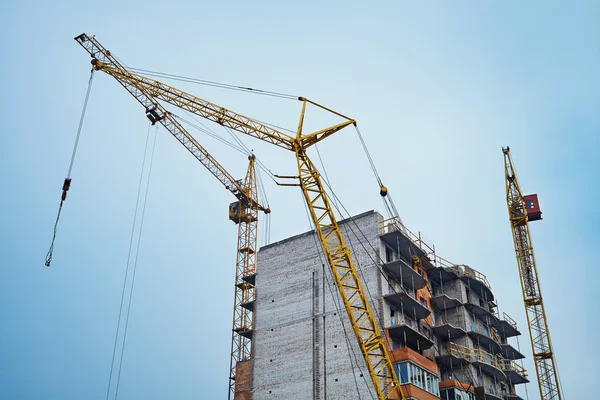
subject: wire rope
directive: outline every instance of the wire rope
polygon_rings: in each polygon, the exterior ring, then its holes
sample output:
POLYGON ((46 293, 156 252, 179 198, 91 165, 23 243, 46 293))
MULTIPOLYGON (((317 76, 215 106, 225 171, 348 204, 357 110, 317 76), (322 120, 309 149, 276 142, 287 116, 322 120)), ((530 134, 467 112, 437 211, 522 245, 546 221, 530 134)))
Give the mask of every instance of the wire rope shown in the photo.
POLYGON ((106 396, 106 400, 109 399, 111 384, 112 386, 112 379, 114 368, 118 338, 122 318, 122 314, 125 296, 127 279, 129 274, 129 270, 132 251, 135 231, 143 179, 143 174, 146 162, 149 139, 150 135, 151 125, 149 124, 145 143, 144 152, 138 185, 138 188, 131 232, 126 266, 122 289, 117 325, 114 341, 112 357, 106 396))
POLYGON ((242 86, 229 84, 213 81, 182 76, 180 75, 165 73, 143 69, 130 67, 129 70, 136 73, 143 73, 150 76, 161 77, 185 82, 198 84, 226 89, 246 92, 292 100, 298 100, 300 96, 298 96, 277 92, 242 86))
POLYGON ((67 196, 67 192, 70 188, 71 182, 71 175, 83 125, 93 81, 94 74, 94 70, 92 69, 89 80, 85 98, 81 114, 77 132, 67 175, 64 181, 62 191, 61 199, 53 230, 53 234, 50 246, 45 259, 45 266, 50 267, 52 260, 58 225, 60 218, 63 204, 67 196))
POLYGON ((369 152, 363 137, 358 127, 359 126, 355 124, 355 129, 357 133, 365 153, 371 166, 373 172, 380 186, 383 186, 382 182, 379 175, 372 158, 369 152))
POLYGON ((136 250, 134 262, 127 310, 126 312, 124 334, 121 348, 119 366, 117 374, 117 381, 115 395, 115 399, 117 399, 119 391, 121 374, 128 329, 132 300, 139 257, 139 253, 143 229, 144 222, 149 189, 150 180, 151 176, 157 137, 158 126, 156 126, 155 131, 152 150, 150 158, 150 162, 146 181, 144 198, 142 208, 142 212, 138 234, 136 250))
MULTIPOLYGON (((176 118, 184 122, 195 129, 220 142, 239 152, 243 154, 245 153, 242 148, 228 141, 205 127, 199 126, 192 122, 187 120, 180 116, 173 114, 176 118)), ((198 122, 194 117, 192 118, 198 122)), ((185 112, 189 115, 189 113, 185 112)))

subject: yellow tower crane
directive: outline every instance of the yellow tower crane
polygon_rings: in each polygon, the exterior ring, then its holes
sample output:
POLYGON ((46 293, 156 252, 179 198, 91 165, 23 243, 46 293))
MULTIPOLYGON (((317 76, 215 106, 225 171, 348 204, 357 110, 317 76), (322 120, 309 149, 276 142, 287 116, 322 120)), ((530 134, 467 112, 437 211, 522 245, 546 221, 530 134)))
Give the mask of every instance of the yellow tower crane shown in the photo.
POLYGON ((242 115, 160 82, 132 72, 125 67, 93 37, 82 34, 74 38, 92 57, 92 64, 96 70, 102 71, 113 77, 135 97, 142 97, 150 119, 156 122, 168 119, 166 126, 174 126, 172 133, 177 137, 179 128, 160 105, 151 101, 155 99, 168 103, 226 127, 285 149, 294 153, 297 165, 298 175, 292 178, 297 179, 308 207, 319 240, 321 244, 365 362, 374 389, 379 400, 390 399, 405 399, 400 386, 387 349, 386 344, 359 277, 335 216, 319 173, 306 152, 310 147, 349 125, 356 125, 356 121, 352 119, 303 97, 298 98, 302 105, 296 136, 291 136, 251 118, 242 115), (342 123, 309 133, 303 133, 304 118, 307 105, 318 107, 343 119, 342 123))
POLYGON ((562 400, 555 359, 550 338, 550 334, 544 307, 528 222, 541 219, 541 212, 537 203, 537 196, 523 196, 515 171, 510 153, 510 147, 502 148, 504 156, 506 192, 509 218, 511 225, 515 249, 529 329, 541 400, 562 400))
MULTIPOLYGON (((238 224, 235 289, 231 349, 230 380, 230 396, 233 392, 234 388, 236 366, 237 362, 249 359, 251 355, 251 338, 249 334, 253 328, 253 319, 252 312, 244 306, 254 299, 254 284, 248 279, 255 275, 256 265, 257 237, 258 223, 258 212, 270 213, 270 209, 259 203, 255 167, 255 156, 250 154, 247 173, 243 180, 237 180, 214 159, 178 121, 175 116, 166 110, 156 99, 151 92, 140 86, 131 84, 123 79, 116 79, 145 109, 146 115, 153 125, 159 123, 163 126, 221 182, 239 200, 229 205, 229 219, 238 224)), ((98 43, 81 35, 75 39, 94 56, 92 52, 101 49, 113 66, 126 73, 127 70, 98 43)))
MULTIPOLYGON (((255 206, 253 202, 247 199, 258 199, 257 181, 255 171, 255 156, 251 154, 247 173, 242 185, 247 191, 246 196, 231 204, 229 208, 229 218, 238 225, 238 237, 236 261, 236 272, 234 296, 230 366, 228 399, 234 399, 238 363, 250 359, 252 352, 251 340, 254 327, 253 309, 247 306, 254 301, 254 279, 256 272, 256 264, 258 217, 259 208, 255 206)), ((266 208, 264 212, 269 213, 270 209, 266 208)))

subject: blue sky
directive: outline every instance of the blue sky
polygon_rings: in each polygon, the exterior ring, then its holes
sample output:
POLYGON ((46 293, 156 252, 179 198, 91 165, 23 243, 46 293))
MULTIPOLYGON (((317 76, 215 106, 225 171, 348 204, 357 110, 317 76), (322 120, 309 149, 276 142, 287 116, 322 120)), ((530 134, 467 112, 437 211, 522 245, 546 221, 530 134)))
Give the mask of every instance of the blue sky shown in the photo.
MULTIPOLYGON (((0 298, 3 304, 0 331, 0 397, 4 399, 103 399, 105 394, 147 126, 141 107, 110 78, 100 73, 95 79, 73 175, 73 185, 63 211, 52 268, 43 266, 89 75, 89 57, 72 39, 82 32, 92 34, 129 66, 278 91, 311 98, 356 119, 404 221, 434 242, 440 254, 455 262, 468 264, 487 275, 499 299, 499 307, 519 322, 531 380, 535 379, 505 203, 501 146, 510 145, 524 191, 539 194, 545 219, 531 227, 554 346, 567 399, 592 398, 597 365, 589 355, 597 339, 599 274, 594 261, 600 238, 598 136, 600 125, 600 7, 597 2, 459 2, 430 4, 411 2, 295 2, 193 2, 176 4, 156 2, 2 2, 0 16, 2 145, 0 149, 0 170, 5 194, 0 197, 0 298)), ((165 131, 159 129, 119 393, 120 399, 226 398, 236 231, 227 218, 227 206, 233 197, 165 131)), ((333 187, 351 213, 382 208, 375 182, 354 130, 338 133, 319 146, 333 187)), ((245 114, 290 128, 296 127, 299 103, 180 83, 181 88, 245 114)), ((272 241, 307 230, 307 222, 299 190, 266 184, 272 215, 272 241)), ((244 139, 272 171, 286 176, 294 173, 294 158, 284 151, 244 139)), ((247 158, 205 136, 197 136, 234 176, 243 177, 247 158)), ((315 129, 328 123, 324 115, 308 113, 307 124, 315 129)), ((529 399, 538 399, 536 385, 530 384, 529 399)))

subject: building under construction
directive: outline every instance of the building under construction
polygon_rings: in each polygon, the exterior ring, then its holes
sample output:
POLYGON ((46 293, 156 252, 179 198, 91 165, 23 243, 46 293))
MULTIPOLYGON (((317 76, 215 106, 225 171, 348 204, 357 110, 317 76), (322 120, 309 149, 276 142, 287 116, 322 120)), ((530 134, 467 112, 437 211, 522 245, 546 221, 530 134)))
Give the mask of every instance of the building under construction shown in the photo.
MULTIPOLYGON (((408 399, 430 400, 517 399, 516 386, 528 382, 527 374, 518 360, 525 357, 510 340, 520 334, 514 321, 506 315, 499 316, 495 297, 485 276, 471 267, 451 263, 436 255, 433 247, 404 227, 398 219, 386 220, 377 212, 370 211, 345 220, 340 223, 380 326, 385 334, 386 343, 404 393, 408 399)), ((245 279, 255 287, 255 299, 242 306, 253 312, 254 329, 239 333, 252 340, 252 357, 237 364, 235 399, 376 399, 364 359, 354 338, 351 326, 315 233, 311 231, 262 247, 258 254, 257 273, 245 279)))
MULTIPOLYGON (((407 399, 519 399, 515 386, 527 382, 527 373, 517 361, 525 357, 508 341, 520 334, 513 319, 498 312, 497 301, 485 276, 469 266, 449 262, 436 254, 434 246, 405 228, 374 164, 355 120, 304 97, 226 85, 227 88, 273 95, 300 102, 301 110, 297 131, 282 132, 278 126, 253 119, 166 84, 127 68, 92 36, 81 34, 74 39, 90 54, 92 69, 71 162, 63 187, 53 238, 46 259, 46 267, 51 263, 58 220, 71 183, 71 170, 95 70, 104 72, 119 82, 140 104, 151 124, 162 124, 237 200, 229 208, 229 219, 239 225, 228 399, 346 399, 350 398, 407 399), (166 109, 167 104, 224 127, 235 138, 234 132, 277 146, 294 155, 299 175, 281 176, 268 172, 277 185, 300 187, 314 230, 261 248, 257 253, 257 227, 259 210, 268 215, 271 209, 260 202, 254 168, 255 154, 240 142, 250 161, 245 180, 236 180, 185 128, 181 122, 199 128, 166 109), (327 186, 307 151, 324 139, 349 126, 354 126, 373 171, 390 220, 373 211, 337 223, 335 198, 330 199, 327 186), (336 124, 316 131, 303 131, 306 107, 317 108, 342 120, 336 124)), ((527 222, 542 219, 536 195, 522 196, 508 148, 504 148, 507 203, 541 399, 561 400, 557 372, 527 222)), ((153 73, 166 79, 174 75, 153 73)), ((107 390, 110 394, 112 368, 107 390)))

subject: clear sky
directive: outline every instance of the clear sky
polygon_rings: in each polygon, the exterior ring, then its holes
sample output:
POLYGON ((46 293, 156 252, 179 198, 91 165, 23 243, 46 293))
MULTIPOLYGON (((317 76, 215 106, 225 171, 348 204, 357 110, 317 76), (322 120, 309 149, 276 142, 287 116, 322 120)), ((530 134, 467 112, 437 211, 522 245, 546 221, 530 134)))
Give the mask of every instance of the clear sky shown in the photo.
MULTIPOLYGON (((599 331, 597 251, 600 237, 598 136, 600 127, 600 4, 594 1, 466 2, 262 2, 145 2, 4 1, 0 6, 1 91, 0 208, 0 399, 105 399, 106 390, 147 126, 143 110, 110 76, 96 75, 73 173, 73 185, 63 211, 52 268, 43 267, 89 75, 89 56, 72 39, 83 32, 93 35, 129 66, 306 96, 356 119, 404 222, 433 241, 440 254, 455 262, 468 264, 487 275, 504 311, 517 320, 523 333, 520 342, 532 382, 535 378, 505 202, 501 146, 510 145, 524 191, 539 194, 545 219, 531 227, 544 296, 566 400, 594 398, 599 367, 595 355, 599 331)), ((221 399, 226 397, 232 308, 236 228, 227 218, 227 206, 234 198, 164 130, 159 129, 119 391, 121 399, 221 399)), ((348 128, 319 146, 334 189, 352 214, 382 207, 377 187, 354 130, 348 128)), ((293 129, 297 123, 299 103, 188 84, 177 84, 184 89, 245 114, 293 129)), ((272 212, 272 241, 305 231, 308 224, 298 188, 279 188, 265 180, 272 212)), ((275 174, 294 175, 293 154, 247 139, 243 139, 275 174)), ((244 176, 247 158, 199 132, 193 132, 236 178, 244 176)), ((326 123, 324 116, 308 113, 307 124, 317 129, 326 123)), ((529 399, 539 399, 535 383, 529 385, 529 399)))

